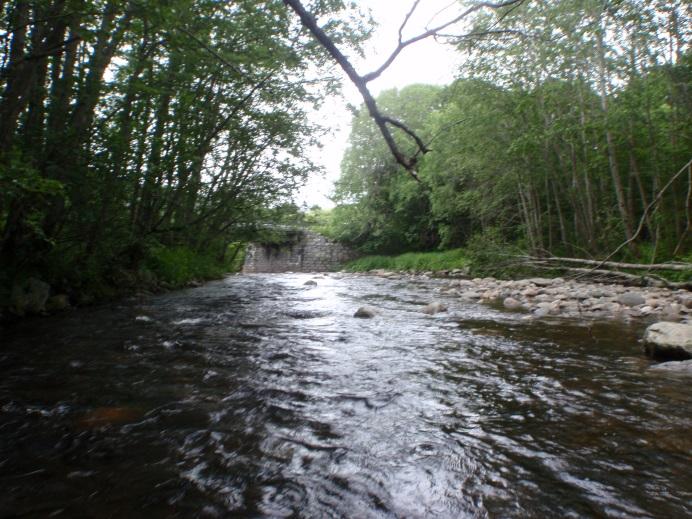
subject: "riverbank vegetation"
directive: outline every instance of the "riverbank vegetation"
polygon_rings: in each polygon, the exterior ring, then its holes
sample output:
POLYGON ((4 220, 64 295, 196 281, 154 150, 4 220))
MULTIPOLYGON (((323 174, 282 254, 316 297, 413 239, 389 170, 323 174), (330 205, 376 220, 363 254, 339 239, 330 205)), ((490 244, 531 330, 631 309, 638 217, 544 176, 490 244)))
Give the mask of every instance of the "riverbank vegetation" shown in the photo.
MULTIPOLYGON (((497 31, 498 16, 478 15, 470 32, 487 37, 459 39, 457 47, 466 57, 458 80, 445 87, 418 85, 383 92, 376 101, 383 111, 404 121, 433 151, 419 157, 417 171, 420 181, 402 173, 363 106, 353 118, 351 134, 335 196, 330 232, 333 237, 352 244, 368 255, 454 249, 472 243, 477 259, 489 266, 506 263, 508 251, 534 257, 604 258, 615 251, 612 260, 642 263, 688 260, 691 248, 692 146, 692 55, 689 51, 690 7, 682 2, 588 2, 528 2, 503 14, 503 30, 497 31)), ((404 132, 396 133, 400 148, 413 150, 417 147, 404 132)))
MULTIPOLYGON (((249 239, 273 207, 289 199, 308 174, 316 169, 305 153, 318 140, 322 130, 308 122, 307 114, 337 88, 337 79, 324 70, 326 56, 281 2, 183 0, 163 1, 66 0, 0 1, 0 307, 10 299, 12 286, 32 276, 50 283, 53 291, 74 297, 156 277, 175 286, 189 279, 213 276, 229 267, 229 244, 249 239)), ((342 2, 316 0, 310 4, 316 14, 333 18, 330 31, 341 45, 355 44, 364 32, 354 17, 341 16, 342 2)))
MULTIPOLYGON (((317 167, 308 158, 322 131, 307 115, 339 88, 334 70, 335 46, 354 54, 372 29, 356 6, 339 0, 218 2, 209 0, 9 0, 0 7, 0 308, 30 279, 48 282, 52 294, 63 294, 77 302, 124 287, 160 283, 175 287, 190 279, 216 276, 238 261, 243 242, 273 232, 267 222, 282 222, 292 194, 317 167)), ((350 143, 335 192, 336 209, 305 214, 301 221, 366 253, 438 252, 396 259, 395 264, 446 265, 460 261, 459 246, 492 260, 508 247, 531 256, 601 257, 616 249, 615 261, 660 262, 689 256, 692 189, 690 6, 682 1, 566 1, 536 2, 515 0, 495 7, 477 5, 466 12, 464 31, 435 36, 451 41, 465 58, 456 81, 444 87, 421 84, 384 92, 354 113, 350 143)), ((365 86, 383 70, 348 77, 365 86)))
POLYGON ((346 265, 346 270, 353 272, 366 272, 371 270, 410 271, 418 272, 427 271, 436 271, 460 269, 466 268, 469 263, 464 249, 454 249, 446 251, 413 253, 405 253, 397 256, 375 255, 365 256, 353 261, 346 265))

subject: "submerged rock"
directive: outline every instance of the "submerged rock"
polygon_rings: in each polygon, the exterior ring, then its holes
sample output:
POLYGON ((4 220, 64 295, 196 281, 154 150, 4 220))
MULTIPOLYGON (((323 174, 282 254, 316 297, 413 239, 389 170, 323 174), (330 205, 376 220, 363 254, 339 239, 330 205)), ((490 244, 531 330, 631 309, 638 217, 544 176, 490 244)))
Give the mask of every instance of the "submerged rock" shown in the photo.
POLYGON ((133 422, 141 418, 142 412, 138 409, 126 407, 99 407, 86 413, 77 421, 77 425, 81 428, 98 428, 111 425, 133 422))
POLYGON ((536 317, 545 317, 549 315, 550 315, 549 304, 545 303, 540 303, 533 311, 533 315, 536 317), (544 305, 548 305, 549 306, 544 306, 544 305))
POLYGON ((646 300, 640 293, 634 292, 627 292, 622 294, 618 297, 618 301, 623 305, 631 307, 645 304, 646 300))
POLYGON ((531 278, 524 280, 527 283, 532 284, 538 287, 547 287, 553 285, 557 280, 550 279, 546 278, 531 278))
POLYGON ((523 304, 518 300, 512 297, 508 297, 503 300, 503 303, 504 307, 510 310, 523 310, 524 308, 523 304))
POLYGON ((46 311, 51 312, 58 312, 66 310, 70 308, 70 304, 69 297, 64 294, 59 294, 61 295, 56 295, 49 298, 46 303, 46 311))
POLYGON ((46 303, 50 293, 50 287, 47 283, 35 278, 29 278, 23 282, 17 283, 12 287, 10 306, 10 310, 18 316, 23 316, 27 314, 31 314, 44 312, 46 303))
POLYGON ((692 375, 692 360, 686 360, 682 361, 676 361, 664 362, 660 364, 655 365, 649 368, 649 371, 664 373, 692 375))
POLYGON ((669 360, 683 360, 692 359, 692 325, 668 322, 659 322, 651 325, 647 328, 643 338, 646 354, 653 358, 669 360))
POLYGON ((368 306, 361 307, 355 312, 354 317, 359 318, 371 318, 375 317, 379 312, 374 307, 368 306))
POLYGON ((426 314, 431 315, 442 312, 446 312, 448 308, 446 305, 440 302, 432 302, 421 309, 422 313, 426 314))

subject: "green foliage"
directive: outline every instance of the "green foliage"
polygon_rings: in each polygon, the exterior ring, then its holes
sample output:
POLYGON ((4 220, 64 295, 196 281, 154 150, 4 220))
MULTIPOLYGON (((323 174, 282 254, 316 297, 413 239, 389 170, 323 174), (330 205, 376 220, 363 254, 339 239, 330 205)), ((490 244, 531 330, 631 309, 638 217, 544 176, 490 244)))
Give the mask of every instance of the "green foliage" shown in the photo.
MULTIPOLYGON (((36 275, 56 288, 102 295, 119 287, 155 284, 157 276, 171 284, 218 275, 220 258, 233 256, 240 262, 242 249, 227 250, 228 245, 252 239, 277 215, 289 219, 292 209, 287 202, 315 166, 306 154, 323 130, 306 115, 339 87, 335 76, 318 72, 330 59, 282 2, 194 0, 144 0, 136 2, 52 1, 1 3, 0 30, 4 43, 0 50, 0 242, 0 294, 20 275, 36 275), (58 52, 35 52, 65 40, 58 52)), ((369 34, 364 17, 340 0, 314 0, 309 6, 321 19, 329 18, 329 32, 342 48, 352 50, 369 34)))
POLYGON ((164 281, 175 286, 181 286, 194 279, 201 280, 220 278, 231 266, 220 263, 217 259, 205 254, 198 253, 186 247, 166 247, 160 246, 151 250, 144 266, 151 271, 157 279, 164 281))
MULTIPOLYGON (((412 178, 402 173, 364 107, 354 115, 348 148, 342 162, 342 174, 336 186, 335 197, 339 205, 332 213, 331 236, 355 246, 367 253, 377 252, 396 253, 412 249, 430 249, 437 245, 438 240, 429 215, 429 202, 425 189, 412 178)), ((386 90, 376 100, 383 111, 405 122, 411 129, 420 133, 425 140, 429 138, 426 123, 431 114, 440 108, 441 88, 429 85, 412 85, 399 90, 386 90)), ((407 154, 412 149, 410 139, 396 128, 393 136, 407 154)))
POLYGON ((323 209, 318 206, 314 206, 305 213, 304 224, 307 228, 317 233, 330 238, 335 238, 334 219, 333 210, 329 209, 323 209))
POLYGON ((345 266, 345 269, 352 272, 363 272, 371 270, 380 269, 398 271, 412 271, 416 272, 427 271, 434 271, 458 269, 466 267, 469 261, 465 249, 453 249, 447 251, 437 252, 407 253, 396 256, 384 256, 380 255, 366 256, 349 263, 345 266))
POLYGON ((246 250, 246 243, 242 242, 235 242, 228 245, 223 260, 227 272, 241 272, 244 263, 246 250))
POLYGON ((490 276, 504 278, 519 274, 511 258, 521 252, 518 248, 509 244, 507 239, 498 228, 490 228, 480 233, 475 234, 468 240, 465 250, 468 259, 471 274, 475 276, 490 276))
MULTIPOLYGON (((419 160, 420 185, 397 167, 362 107, 354 118, 348 149, 344 157, 331 228, 335 236, 370 254, 391 254, 411 250, 443 249, 468 246, 477 272, 508 274, 512 268, 500 258, 516 247, 530 253, 594 258, 606 256, 632 235, 651 200, 692 155, 692 105, 689 94, 692 84, 692 54, 689 47, 690 9, 681 2, 645 3, 627 0, 606 6, 602 2, 569 0, 564 2, 526 2, 505 12, 501 23, 531 38, 509 36, 460 40, 459 49, 466 57, 458 80, 440 91, 420 86, 382 93, 377 100, 386 113, 409 124, 433 149, 419 160)), ((686 209, 690 178, 684 174, 666 191, 654 212, 645 218, 643 232, 614 259, 629 261, 668 260, 690 248, 686 209)), ((472 20, 476 34, 496 31, 498 18, 481 9, 472 20)), ((400 145, 406 150, 406 140, 397 135, 400 145)))
POLYGON ((4 160, 0 160, 0 236, 5 230, 6 222, 12 207, 21 207, 24 214, 23 221, 25 232, 29 235, 28 239, 48 241, 49 237, 45 236, 42 226, 42 221, 47 203, 53 197, 64 197, 64 185, 58 181, 42 177, 37 169, 15 149, 4 160))
POLYGON ((42 177, 35 167, 31 165, 30 161, 23 159, 21 155, 17 153, 12 153, 9 158, 0 168, 0 194, 5 202, 12 199, 30 197, 44 197, 59 196, 64 193, 64 187, 62 183, 58 181, 42 177))

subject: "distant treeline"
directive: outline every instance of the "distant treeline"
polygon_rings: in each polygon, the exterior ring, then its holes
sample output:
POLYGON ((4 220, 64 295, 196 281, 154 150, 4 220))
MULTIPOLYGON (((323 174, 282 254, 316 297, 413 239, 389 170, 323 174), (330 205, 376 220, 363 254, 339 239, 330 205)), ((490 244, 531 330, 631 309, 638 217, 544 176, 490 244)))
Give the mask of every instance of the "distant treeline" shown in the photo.
MULTIPOLYGON (((383 92, 377 100, 382 110, 401 119, 433 148, 419 161, 420 184, 397 167, 364 109, 354 117, 350 145, 343 160, 329 232, 371 254, 460 247, 469 241, 509 242, 530 253, 589 257, 603 255, 630 239, 621 256, 644 261, 661 261, 690 254, 692 206, 692 58, 690 52, 691 10, 689 2, 575 1, 529 2, 505 15, 502 31, 495 31, 497 20, 487 16, 477 18, 469 33, 482 36, 457 42, 465 57, 461 78, 445 88, 421 85, 383 92)), ((407 146, 407 135, 397 135, 402 147, 407 146)))

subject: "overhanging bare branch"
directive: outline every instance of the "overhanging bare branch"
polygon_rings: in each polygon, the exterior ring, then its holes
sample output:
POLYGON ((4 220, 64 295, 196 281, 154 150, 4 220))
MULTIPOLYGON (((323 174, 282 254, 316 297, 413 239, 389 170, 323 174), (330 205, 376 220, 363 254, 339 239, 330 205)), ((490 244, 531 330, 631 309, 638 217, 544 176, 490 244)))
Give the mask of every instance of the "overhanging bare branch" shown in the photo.
POLYGON ((402 166, 417 180, 416 166, 419 156, 430 151, 421 138, 403 123, 381 113, 374 98, 367 87, 368 83, 381 75, 395 60, 404 48, 414 43, 430 37, 436 37, 444 30, 462 21, 473 13, 483 9, 490 9, 494 10, 507 8, 511 11, 527 0, 506 0, 499 2, 480 2, 473 5, 457 16, 446 22, 438 25, 414 37, 404 40, 403 31, 419 5, 421 0, 414 0, 398 31, 398 44, 396 48, 378 69, 365 75, 360 75, 346 56, 342 53, 328 34, 319 26, 315 17, 305 8, 300 0, 283 0, 284 4, 291 8, 299 17, 303 26, 313 35, 339 65, 359 91, 368 110, 369 114, 376 124, 396 162, 402 166), (416 143, 416 151, 412 156, 408 157, 399 149, 389 127, 391 125, 403 131, 416 143))
MULTIPOLYGON (((370 115, 378 127, 386 143, 397 163, 403 167, 418 181, 418 177, 415 168, 417 161, 416 155, 410 158, 406 157, 399 149, 387 125, 393 123, 394 119, 386 117, 381 113, 374 98, 367 87, 367 82, 357 72, 346 56, 339 50, 331 39, 318 24, 314 16, 305 9, 300 0, 284 0, 285 4, 291 8, 299 17, 304 27, 310 31, 313 35, 345 72, 348 77, 358 89, 364 101, 370 115)), ((402 123, 396 121, 396 126, 403 129, 410 135, 416 135, 413 131, 409 129, 402 123)))
POLYGON ((421 0, 415 0, 410 10, 407 14, 399 29, 398 36, 398 41, 400 45, 403 40, 403 32, 408 22, 418 6, 421 0))
MULTIPOLYGON (((481 2, 470 7, 453 19, 429 29, 422 33, 403 41, 402 40, 401 29, 399 33, 399 41, 397 46, 394 50, 380 67, 374 71, 364 75, 363 80, 367 83, 379 77, 395 60, 402 51, 407 47, 412 44, 430 37, 434 37, 448 28, 462 21, 473 13, 483 9, 491 9, 496 10, 506 7, 517 6, 525 2, 525 0, 505 0, 507 1, 494 3, 490 2, 481 2)), ((408 22, 408 18, 413 12, 417 6, 418 1, 416 1, 413 8, 405 20, 404 25, 408 22)))

